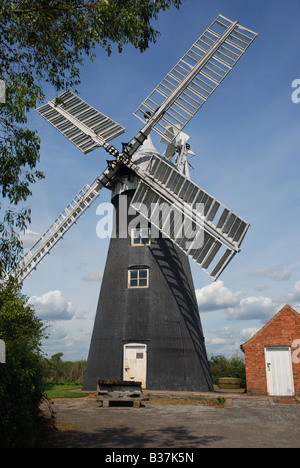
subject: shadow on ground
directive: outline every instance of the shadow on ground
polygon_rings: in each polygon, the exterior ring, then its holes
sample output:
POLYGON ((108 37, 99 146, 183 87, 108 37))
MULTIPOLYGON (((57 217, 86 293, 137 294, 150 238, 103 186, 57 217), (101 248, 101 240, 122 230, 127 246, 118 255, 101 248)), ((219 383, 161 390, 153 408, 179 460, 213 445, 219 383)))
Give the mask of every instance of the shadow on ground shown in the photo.
MULTIPOLYGON (((157 430, 149 430, 138 434, 128 426, 122 426, 122 427, 103 430, 98 430, 90 433, 74 430, 61 430, 57 436, 57 443, 60 447, 69 448, 122 448, 141 448, 156 447, 157 441, 157 430)), ((179 447, 183 448, 204 447, 208 447, 211 443, 220 441, 224 437, 214 436, 194 436, 183 426, 177 427, 167 427, 160 431, 160 446, 171 448, 179 447)))

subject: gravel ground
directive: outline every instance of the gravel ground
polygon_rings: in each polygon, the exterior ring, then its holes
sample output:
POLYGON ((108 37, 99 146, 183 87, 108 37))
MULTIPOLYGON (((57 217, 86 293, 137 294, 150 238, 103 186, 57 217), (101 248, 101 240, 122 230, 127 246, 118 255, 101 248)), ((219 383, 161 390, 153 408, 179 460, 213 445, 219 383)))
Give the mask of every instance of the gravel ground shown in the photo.
POLYGON ((102 408, 96 400, 95 395, 86 398, 54 400, 53 406, 55 413, 56 425, 60 430, 57 443, 63 448, 103 448, 108 449, 153 448, 157 449, 164 448, 172 449, 201 448, 300 448, 300 404, 278 404, 275 399, 248 397, 243 395, 234 397, 226 396, 226 407, 215 407, 200 403, 198 399, 176 401, 172 398, 150 399, 141 408, 123 407, 102 408))

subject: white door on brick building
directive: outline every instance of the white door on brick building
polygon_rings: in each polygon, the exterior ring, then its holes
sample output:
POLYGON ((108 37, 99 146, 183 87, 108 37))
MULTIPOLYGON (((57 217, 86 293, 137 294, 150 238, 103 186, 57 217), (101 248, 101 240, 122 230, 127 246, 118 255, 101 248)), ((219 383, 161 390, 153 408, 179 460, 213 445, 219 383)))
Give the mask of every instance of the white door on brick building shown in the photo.
POLYGON ((294 385, 291 354, 291 347, 265 347, 265 354, 266 372, 267 380, 267 391, 270 396, 290 396, 294 395, 294 385))

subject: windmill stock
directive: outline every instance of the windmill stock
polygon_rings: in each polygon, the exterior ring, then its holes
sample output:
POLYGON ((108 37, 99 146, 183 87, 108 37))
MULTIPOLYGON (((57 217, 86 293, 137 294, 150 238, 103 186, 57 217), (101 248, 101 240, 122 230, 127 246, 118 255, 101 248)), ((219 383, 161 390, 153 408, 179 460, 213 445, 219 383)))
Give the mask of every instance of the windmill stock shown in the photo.
POLYGON ((58 101, 54 100, 37 109, 38 113, 63 134, 85 154, 101 146, 114 158, 103 173, 90 185, 85 185, 40 239, 24 257, 17 275, 22 282, 97 198, 102 188, 111 190, 113 204, 118 212, 124 204, 122 200, 126 196, 126 205, 142 215, 144 222, 131 229, 126 239, 119 235, 121 228, 116 221, 115 231, 117 236, 111 239, 99 299, 85 376, 84 389, 95 391, 98 379, 139 380, 148 389, 208 391, 212 388, 202 330, 188 258, 192 259, 216 281, 238 251, 249 227, 248 223, 189 179, 187 135, 183 134, 183 129, 222 82, 254 40, 257 34, 233 21, 219 15, 135 112, 135 116, 143 122, 143 127, 129 143, 123 144, 121 152, 108 143, 125 131, 123 127, 91 106, 69 91, 63 92, 58 101), (165 155, 160 155, 151 142, 150 131, 155 131, 168 146, 165 155), (153 237, 154 228, 160 234, 153 237), (177 160, 171 160, 177 151, 177 160))

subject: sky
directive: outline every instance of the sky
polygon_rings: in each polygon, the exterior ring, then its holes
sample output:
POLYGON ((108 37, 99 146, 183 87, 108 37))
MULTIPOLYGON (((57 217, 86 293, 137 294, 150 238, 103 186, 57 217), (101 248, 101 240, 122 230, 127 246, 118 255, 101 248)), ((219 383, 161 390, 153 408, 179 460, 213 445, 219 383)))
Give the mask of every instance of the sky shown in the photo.
MULTIPOLYGON (((191 266, 208 355, 224 354, 227 358, 241 352, 240 347, 287 303, 300 313, 299 198, 300 148, 300 57, 299 0, 183 0, 180 10, 172 9, 160 14, 155 26, 162 34, 143 55, 128 45, 120 55, 116 50, 109 58, 102 49, 97 49, 97 57, 93 63, 86 61, 81 73, 80 97, 125 127, 126 133, 112 142, 121 151, 121 141, 130 141, 142 125, 132 114, 216 17, 220 14, 258 33, 257 38, 236 66, 184 130, 190 137, 189 143, 196 155, 192 160, 191 180, 252 224, 240 250, 216 283, 191 260, 191 266)), ((110 191, 102 190, 100 196, 66 236, 23 284, 23 292, 34 306, 37 315, 47 323, 49 336, 42 347, 47 357, 62 351, 64 360, 75 360, 87 358, 97 304, 110 239, 99 239, 95 231, 100 218, 97 206, 110 201, 110 191)), ((33 195, 26 201, 32 210, 32 222, 23 238, 25 247, 29 247, 52 223, 85 184, 91 184, 106 167, 107 152, 100 148, 86 156, 35 112, 30 112, 29 126, 37 130, 42 140, 40 168, 47 177, 33 186, 33 195)), ((46 89, 46 101, 55 98, 55 92, 49 85, 46 89)), ((161 153, 166 149, 153 134, 153 143, 161 153)))

